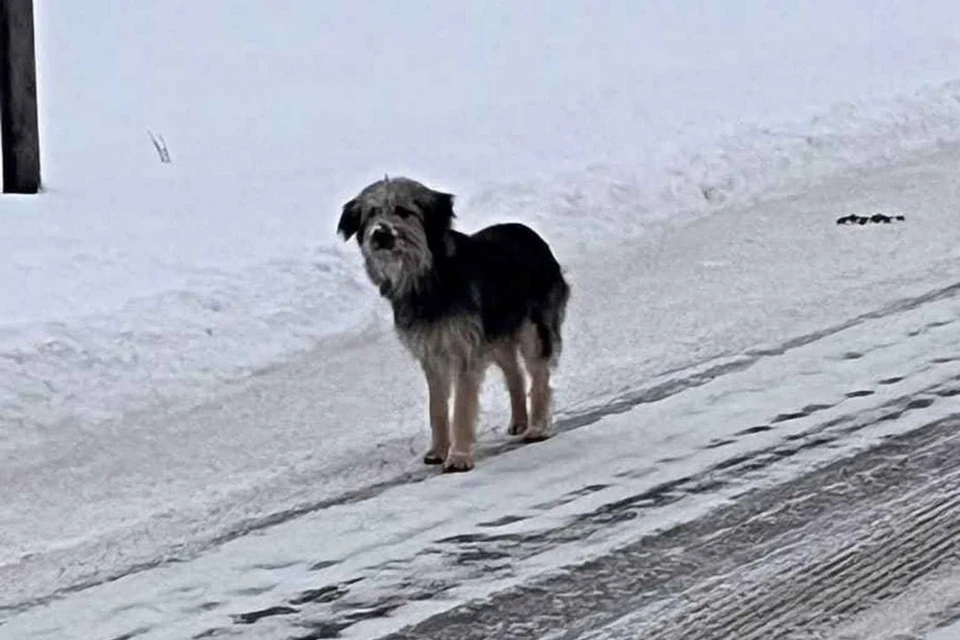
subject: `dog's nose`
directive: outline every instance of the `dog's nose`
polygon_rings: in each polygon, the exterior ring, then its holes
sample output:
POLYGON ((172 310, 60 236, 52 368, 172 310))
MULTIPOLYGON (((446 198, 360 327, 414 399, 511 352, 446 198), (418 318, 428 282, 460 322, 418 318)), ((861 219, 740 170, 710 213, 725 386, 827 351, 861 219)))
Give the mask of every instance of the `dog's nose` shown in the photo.
POLYGON ((393 247, 395 238, 391 230, 387 227, 383 225, 379 225, 373 229, 370 238, 371 245, 376 249, 390 249, 393 247))

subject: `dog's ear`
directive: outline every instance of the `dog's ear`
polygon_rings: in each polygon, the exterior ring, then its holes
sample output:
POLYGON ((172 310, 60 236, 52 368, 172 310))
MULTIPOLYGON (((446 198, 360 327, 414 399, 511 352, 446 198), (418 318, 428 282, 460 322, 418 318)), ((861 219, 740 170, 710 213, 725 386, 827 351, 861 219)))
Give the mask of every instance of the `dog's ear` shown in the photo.
POLYGON ((360 211, 356 199, 353 199, 343 205, 337 231, 343 236, 344 241, 348 241, 359 229, 360 223, 360 211))
POLYGON ((452 194, 434 191, 431 191, 418 205, 423 213, 426 224, 434 229, 443 231, 449 229, 455 216, 453 209, 454 196, 452 194))

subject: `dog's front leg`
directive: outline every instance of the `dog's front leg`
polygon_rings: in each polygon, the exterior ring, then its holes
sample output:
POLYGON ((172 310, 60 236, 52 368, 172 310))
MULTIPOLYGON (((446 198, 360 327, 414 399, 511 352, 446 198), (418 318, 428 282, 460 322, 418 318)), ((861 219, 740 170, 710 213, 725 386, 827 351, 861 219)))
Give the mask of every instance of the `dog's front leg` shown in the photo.
POLYGON ((423 369, 427 380, 429 399, 429 414, 431 429, 431 446, 424 456, 423 460, 425 464, 441 464, 446 460, 450 446, 449 409, 449 400, 452 389, 452 383, 450 373, 445 368, 423 363, 423 369))
POLYGON ((474 466, 473 453, 475 437, 475 427, 479 409, 479 391, 482 378, 482 369, 476 366, 467 366, 462 369, 457 377, 454 402, 452 440, 448 455, 444 463, 444 472, 460 472, 472 470, 474 466))

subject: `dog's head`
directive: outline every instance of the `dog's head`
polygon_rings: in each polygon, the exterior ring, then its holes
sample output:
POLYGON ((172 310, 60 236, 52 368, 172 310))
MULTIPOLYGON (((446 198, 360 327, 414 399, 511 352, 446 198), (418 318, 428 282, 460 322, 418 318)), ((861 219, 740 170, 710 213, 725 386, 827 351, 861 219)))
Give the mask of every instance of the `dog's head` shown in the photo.
POLYGON ((370 278, 386 297, 395 297, 408 293, 433 266, 435 251, 443 247, 445 233, 449 230, 454 216, 452 195, 433 190, 416 181, 401 177, 385 178, 362 189, 356 197, 343 205, 338 231, 346 241, 356 234, 370 278))

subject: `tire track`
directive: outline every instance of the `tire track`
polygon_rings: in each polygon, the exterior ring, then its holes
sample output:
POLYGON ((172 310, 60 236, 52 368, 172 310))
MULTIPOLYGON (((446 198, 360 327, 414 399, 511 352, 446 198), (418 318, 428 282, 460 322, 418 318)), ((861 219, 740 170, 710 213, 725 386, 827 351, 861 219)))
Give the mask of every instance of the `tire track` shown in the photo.
POLYGON ((738 595, 735 602, 718 603, 722 613, 703 625, 687 623, 668 632, 653 631, 654 637, 673 638, 699 637, 704 638, 739 638, 743 639, 781 637, 788 632, 807 628, 866 606, 884 589, 897 582, 909 581, 926 573, 943 559, 942 550, 954 545, 960 527, 956 518, 959 501, 955 501, 939 513, 941 517, 931 521, 928 526, 909 528, 903 536, 890 533, 876 546, 858 545, 852 554, 842 552, 820 564, 828 571, 825 575, 817 566, 811 571, 804 567, 799 568, 782 582, 789 584, 795 581, 800 585, 779 589, 767 582, 760 582, 753 592, 738 595), (935 535, 942 527, 947 533, 935 535))
POLYGON ((874 448, 783 485, 760 491, 697 521, 676 527, 552 578, 497 594, 487 601, 463 606, 386 637, 390 640, 445 638, 562 639, 730 639, 804 637, 827 629, 858 612, 896 594, 936 567, 960 564, 960 420, 954 417, 890 439, 874 448))
MULTIPOLYGON (((800 610, 812 611, 821 616, 838 613, 832 605, 846 594, 869 595, 889 584, 890 580, 882 581, 879 576, 891 575, 891 580, 908 568, 916 565, 918 556, 910 554, 920 546, 932 544, 936 550, 943 541, 950 542, 954 534, 951 528, 946 536, 933 536, 942 525, 956 524, 951 518, 960 508, 960 495, 954 494, 947 501, 935 500, 918 511, 909 511, 909 521, 898 520, 894 523, 886 523, 881 532, 871 531, 862 519, 858 522, 859 530, 868 529, 867 542, 859 541, 834 553, 826 559, 807 565, 800 564, 781 577, 785 587, 779 590, 771 590, 770 585, 761 580, 753 591, 738 593, 736 599, 707 600, 701 596, 702 601, 709 602, 711 610, 719 610, 724 613, 704 617, 702 626, 697 615, 690 616, 683 626, 663 637, 683 637, 683 633, 697 632, 697 637, 724 637, 721 632, 729 635, 735 632, 742 638, 765 637, 758 631, 774 623, 802 616, 800 610), (876 560, 892 548, 898 552, 889 556, 897 559, 885 564, 876 560), (937 540, 930 544, 931 535, 937 540)), ((952 477, 951 485, 942 487, 950 497, 950 489, 960 486, 960 481, 952 477)))

